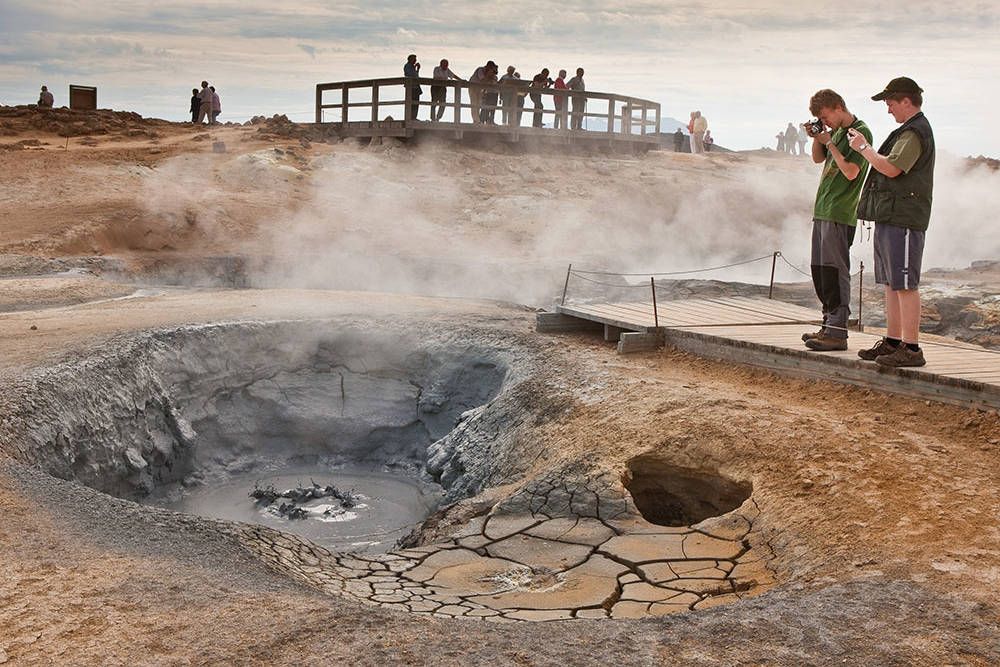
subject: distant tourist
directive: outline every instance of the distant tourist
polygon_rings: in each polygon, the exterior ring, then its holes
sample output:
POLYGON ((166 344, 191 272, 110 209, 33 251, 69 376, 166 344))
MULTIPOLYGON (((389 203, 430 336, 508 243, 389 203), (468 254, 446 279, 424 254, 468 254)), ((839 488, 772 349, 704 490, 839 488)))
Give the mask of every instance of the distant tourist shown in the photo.
MULTIPOLYGON (((583 128, 583 120, 586 107, 586 97, 582 95, 572 95, 571 99, 572 105, 572 118, 571 123, 572 129, 579 130, 583 128)), ((576 75, 567 84, 568 88, 577 92, 585 92, 584 73, 584 68, 577 68, 576 75)))
POLYGON ((936 148, 932 128, 922 111, 922 89, 909 77, 891 79, 884 90, 871 97, 876 101, 886 101, 888 112, 900 126, 891 133, 876 152, 870 144, 870 136, 848 130, 850 147, 865 157, 872 165, 858 205, 858 219, 875 221, 874 244, 875 281, 885 286, 886 337, 869 350, 858 351, 859 357, 890 367, 923 366, 926 362, 918 341, 921 310, 918 288, 925 237, 931 213, 936 148))
POLYGON ((484 115, 482 108, 483 104, 484 86, 496 80, 497 65, 491 60, 484 65, 477 68, 469 80, 470 84, 469 88, 472 123, 477 124, 483 122, 484 115))
MULTIPOLYGON (((431 94, 430 120, 439 122, 445 112, 446 96, 447 86, 431 85, 431 94)), ((436 80, 442 80, 446 81, 451 79, 458 80, 463 80, 450 70, 448 59, 441 59, 439 66, 435 67, 433 71, 433 78, 436 80)), ((456 88, 455 93, 457 100, 460 100, 460 89, 456 88)))
POLYGON ((206 121, 211 122, 213 101, 212 97, 213 91, 211 90, 207 81, 201 81, 201 90, 199 94, 200 103, 197 124, 201 124, 206 121))
MULTIPOLYGON (((564 116, 564 110, 566 107, 566 99, 564 94, 554 94, 554 104, 556 112, 553 125, 554 129, 559 129, 561 125, 566 129, 565 123, 563 122, 564 116)), ((563 69, 559 71, 558 75, 553 84, 554 90, 567 90, 568 88, 565 79, 567 75, 567 71, 563 69)))
POLYGON ((201 101, 199 96, 199 92, 197 88, 194 89, 192 89, 192 95, 190 103, 190 111, 192 118, 191 122, 197 124, 201 101))
POLYGON ((777 142, 775 150, 780 153, 785 153, 785 136, 784 132, 779 132, 776 136, 777 142))
POLYGON ((484 82, 487 86, 483 91, 481 116, 480 121, 485 124, 495 124, 495 115, 499 102, 499 91, 496 87, 498 83, 498 67, 493 61, 489 61, 486 66, 485 73, 486 77, 484 82))
POLYGON ((504 125, 510 125, 515 116, 518 99, 518 91, 519 77, 516 76, 516 68, 512 65, 507 67, 505 74, 500 77, 499 82, 501 87, 502 119, 504 125))
MULTIPOLYGON (((815 128, 807 127, 807 132, 813 138, 812 155, 814 162, 823 166, 814 204, 810 265, 816 295, 822 305, 823 326, 818 332, 802 334, 806 347, 816 351, 835 351, 847 349, 851 279, 850 274, 850 249, 856 233, 857 207, 868 162, 859 152, 850 148, 848 132, 853 129, 870 140, 872 134, 865 124, 848 110, 842 97, 833 90, 823 89, 813 95, 809 103, 809 112, 826 125, 818 133, 815 128)), ((794 137, 785 141, 798 141, 796 131, 794 137)))
POLYGON ((806 131, 804 126, 800 126, 798 129, 798 133, 797 140, 799 151, 799 156, 804 155, 805 145, 809 139, 809 135, 806 131))
POLYGON ((683 147, 684 143, 684 134, 682 129, 678 127, 673 135, 674 151, 677 152, 682 152, 683 147))
POLYGON ((695 111, 693 116, 692 131, 692 153, 702 153, 705 151, 704 144, 704 138, 705 134, 708 130, 708 124, 707 120, 700 111, 695 111))
MULTIPOLYGON (((531 93, 530 96, 534 106, 533 127, 543 127, 543 115, 542 111, 544 107, 542 100, 542 96, 538 93, 531 93)), ((549 69, 543 68, 539 73, 534 76, 530 85, 534 89, 542 89, 549 88, 554 82, 549 76, 549 69)))
MULTIPOLYGON (((422 92, 421 86, 410 84, 411 90, 411 102, 409 112, 409 119, 413 120, 417 120, 419 111, 420 99, 422 92)), ((420 65, 415 54, 409 54, 403 68, 404 77, 413 78, 419 78, 420 65)))
POLYGON ((798 141, 798 132, 793 123, 789 122, 785 132, 785 145, 787 152, 791 155, 796 155, 796 148, 798 141))
POLYGON ((211 124, 217 124, 217 117, 222 113, 221 100, 213 85, 209 87, 212 92, 212 107, 211 124))
POLYGON ((46 85, 42 85, 41 88, 37 106, 43 108, 52 108, 54 105, 54 95, 48 90, 46 85))
POLYGON ((705 137, 704 135, 703 141, 706 152, 710 152, 714 143, 714 139, 711 135, 710 131, 706 130, 705 137))

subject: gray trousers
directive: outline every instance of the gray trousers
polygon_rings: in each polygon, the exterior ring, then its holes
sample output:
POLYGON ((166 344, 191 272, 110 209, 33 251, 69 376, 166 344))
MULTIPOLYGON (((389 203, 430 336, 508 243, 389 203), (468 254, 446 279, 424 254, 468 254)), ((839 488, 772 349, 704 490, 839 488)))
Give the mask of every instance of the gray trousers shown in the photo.
POLYGON ((837 338, 847 338, 847 326, 850 313, 850 249, 855 235, 856 227, 824 220, 814 220, 812 236, 811 261, 811 271, 816 294, 822 304, 824 335, 837 338))

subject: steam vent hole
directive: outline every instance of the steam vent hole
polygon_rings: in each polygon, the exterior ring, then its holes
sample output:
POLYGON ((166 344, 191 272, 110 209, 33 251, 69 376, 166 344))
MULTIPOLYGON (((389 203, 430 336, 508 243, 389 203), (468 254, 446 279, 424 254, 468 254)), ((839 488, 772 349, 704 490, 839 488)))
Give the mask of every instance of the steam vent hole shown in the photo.
POLYGON ((753 493, 751 484, 728 479, 715 472, 678 467, 651 455, 644 455, 634 458, 628 462, 623 482, 631 494, 638 510, 648 522, 658 525, 676 527, 694 525, 708 518, 725 514, 739 507, 753 493))

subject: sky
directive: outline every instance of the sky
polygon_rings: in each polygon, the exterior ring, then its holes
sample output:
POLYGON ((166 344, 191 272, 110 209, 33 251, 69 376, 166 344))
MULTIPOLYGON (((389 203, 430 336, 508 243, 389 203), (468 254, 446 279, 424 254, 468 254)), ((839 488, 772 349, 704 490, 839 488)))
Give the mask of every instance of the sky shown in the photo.
POLYGON ((808 99, 817 89, 829 87, 841 93, 852 111, 870 125, 878 141, 895 127, 883 103, 870 100, 891 78, 906 74, 924 87, 924 111, 933 124, 939 148, 961 155, 1000 156, 1000 133, 994 129, 1000 98, 1000 2, 972 0, 886 0, 880 3, 670 0, 557 3, 517 0, 489 3, 452 1, 366 2, 251 0, 62 0, 50 4, 31 0, 0 0, 0 105, 33 103, 43 83, 56 94, 56 105, 66 104, 68 84, 98 86, 99 105, 177 121, 186 119, 191 90, 204 78, 215 84, 223 102, 222 120, 244 121, 252 115, 282 113, 297 121, 311 121, 315 83, 399 76, 407 53, 416 53, 427 69, 444 57, 463 78, 488 59, 515 66, 527 77, 547 66, 551 70, 585 68, 588 90, 625 94, 660 102, 663 115, 686 120, 691 110, 702 110, 719 145, 742 150, 774 145, 774 135, 790 123, 808 119, 808 99))

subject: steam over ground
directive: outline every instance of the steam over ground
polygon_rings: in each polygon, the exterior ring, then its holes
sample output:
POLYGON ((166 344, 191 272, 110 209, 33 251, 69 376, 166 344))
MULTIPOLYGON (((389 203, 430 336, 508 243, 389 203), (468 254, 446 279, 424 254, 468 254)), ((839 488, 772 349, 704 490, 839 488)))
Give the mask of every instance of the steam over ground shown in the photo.
MULTIPOLYGON (((502 298, 534 303, 556 291, 569 261, 578 267, 634 272, 683 270, 730 263, 781 251, 794 263, 807 270, 811 208, 819 167, 806 161, 754 155, 695 157, 662 152, 634 158, 499 154, 437 146, 414 149, 393 145, 362 148, 345 144, 310 162, 267 150, 222 160, 207 156, 179 156, 159 166, 143 178, 142 197, 148 215, 165 220, 195 219, 200 233, 231 250, 281 258, 260 268, 265 280, 334 288, 341 286, 438 293, 502 298), (245 190, 264 200, 256 205, 242 205, 245 190)), ((970 168, 965 161, 943 155, 938 166, 935 209, 924 266, 958 267, 1000 254, 1000 235, 987 224, 1000 203, 1000 173, 981 166, 970 168)), ((768 280, 768 261, 705 275, 711 277, 759 282, 768 280)), ((870 260, 872 247, 867 234, 860 234, 854 248, 855 261, 870 260)), ((779 281, 803 278, 786 267, 779 269, 779 281)))

